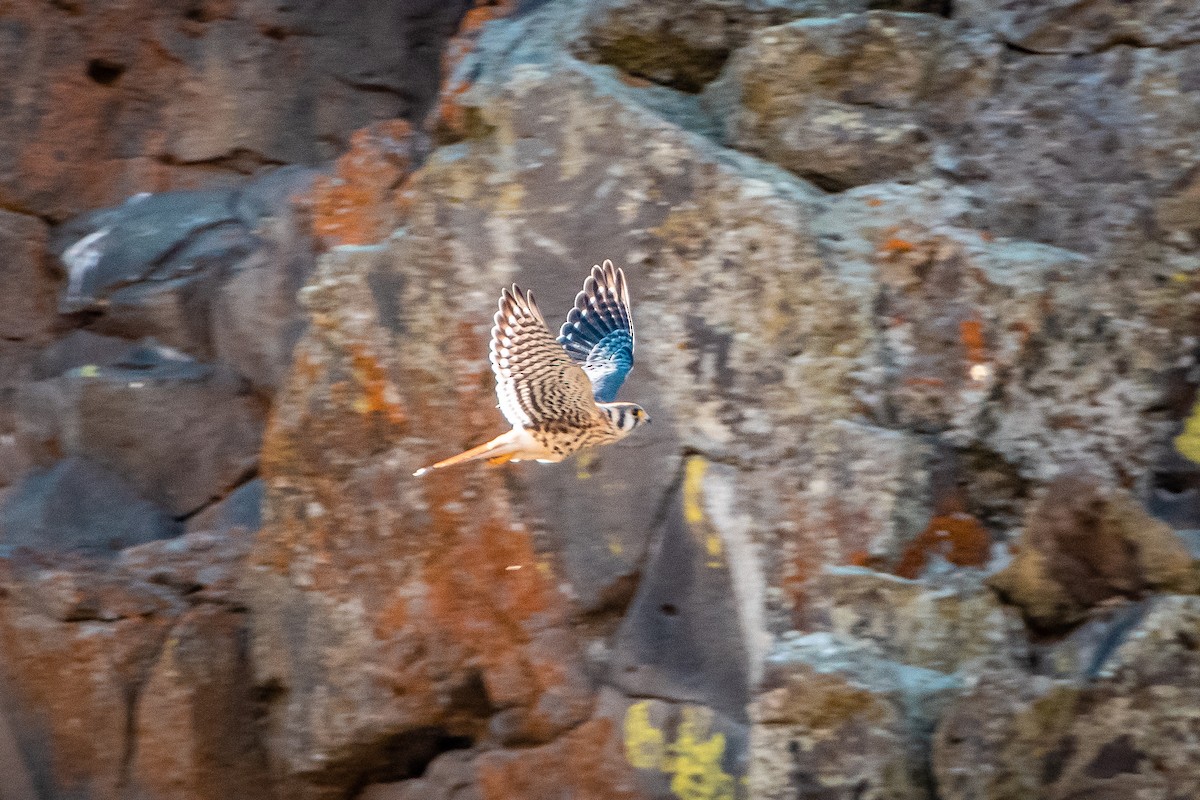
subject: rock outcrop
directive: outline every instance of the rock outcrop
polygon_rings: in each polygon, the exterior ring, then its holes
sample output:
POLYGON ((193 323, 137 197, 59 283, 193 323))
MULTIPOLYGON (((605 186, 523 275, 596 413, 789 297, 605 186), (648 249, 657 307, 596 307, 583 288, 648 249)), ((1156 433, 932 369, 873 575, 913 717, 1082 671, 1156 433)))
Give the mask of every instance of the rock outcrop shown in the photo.
MULTIPOLYGON (((67 3, 28 26, 72 42, 87 33, 89 115, 39 110, 0 147, 0 234, 18 300, 0 312, 0 475, 1 701, 34 786, 56 798, 500 799, 505 798, 846 798, 1189 797, 1200 791, 1193 747, 1200 546, 1200 434, 1195 199, 1193 14, 1168 3, 1126 5, 828 0, 551 0, 477 4, 446 51, 441 90, 429 70, 463 7, 365 4, 351 20, 232 2, 146 11, 154 34, 137 47, 107 35, 98 10, 67 3), (472 465, 415 479, 412 471, 502 431, 485 354, 498 287, 519 281, 553 320, 567 310, 586 268, 606 257, 625 268, 634 296, 639 361, 621 395, 647 407, 656 423, 623 443, 558 465, 472 465), (113 144, 46 160, 65 139, 91 131, 111 108, 113 144)), ((33 84, 74 97, 46 33, 20 45, 49 65, 33 84)))

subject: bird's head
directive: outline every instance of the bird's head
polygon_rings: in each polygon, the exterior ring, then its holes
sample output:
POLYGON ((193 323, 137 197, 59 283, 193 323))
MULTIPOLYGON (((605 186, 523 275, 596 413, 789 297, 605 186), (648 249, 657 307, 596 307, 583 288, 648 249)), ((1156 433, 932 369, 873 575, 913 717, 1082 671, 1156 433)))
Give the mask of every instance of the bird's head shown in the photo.
POLYGON ((614 426, 622 435, 626 435, 638 427, 650 423, 650 418, 643 408, 635 403, 623 402, 604 403, 601 407, 608 416, 614 426))

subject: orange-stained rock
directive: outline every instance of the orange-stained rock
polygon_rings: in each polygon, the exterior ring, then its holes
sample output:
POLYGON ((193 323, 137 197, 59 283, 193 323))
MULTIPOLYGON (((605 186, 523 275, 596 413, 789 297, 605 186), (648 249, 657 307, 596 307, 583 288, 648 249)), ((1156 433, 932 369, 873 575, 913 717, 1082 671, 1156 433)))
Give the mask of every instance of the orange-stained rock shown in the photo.
POLYGON ((531 749, 486 753, 477 759, 478 781, 482 800, 508 800, 515 797, 524 800, 555 800, 566 797, 576 800, 635 800, 645 797, 638 788, 633 770, 624 759, 615 723, 606 719, 596 719, 582 725, 551 744, 531 749))
POLYGON ((185 614, 170 631, 141 691, 133 729, 137 744, 129 771, 134 793, 156 800, 223 800, 227 798, 264 799, 274 797, 264 752, 256 738, 255 699, 244 647, 244 615, 211 606, 201 606, 185 614))
POLYGON ((55 292, 58 280, 49 270, 47 254, 47 225, 36 217, 0 211, 0 253, 4 254, 0 266, 0 278, 3 282, 6 300, 0 311, 0 338, 8 341, 26 340, 41 344, 48 341, 59 324, 55 309, 55 292))
POLYGON ((413 129, 407 121, 397 119, 375 124, 357 131, 350 137, 350 149, 336 161, 334 175, 317 178, 312 191, 313 232, 328 245, 358 245, 379 242, 401 225, 407 208, 403 184, 413 166, 413 129))
POLYGON ((928 563, 931 556, 938 556, 957 566, 982 567, 988 560, 991 540, 987 532, 974 516, 959 512, 934 517, 926 528, 906 548, 895 569, 895 574, 908 578, 917 578, 928 563))
POLYGON ((811 578, 827 565, 879 566, 893 560, 924 522, 929 447, 915 437, 899 432, 851 422, 839 422, 832 426, 811 464, 838 478, 814 481, 784 501, 789 515, 788 536, 780 549, 788 556, 779 569, 781 585, 787 593, 793 616, 802 616, 811 578))
POLYGON ((136 192, 236 184, 263 166, 291 163, 315 164, 341 153, 351 132, 377 121, 399 117, 420 120, 434 103, 441 46, 463 13, 465 4, 385 0, 356 1, 350 14, 341 5, 267 4, 246 0, 197 3, 162 3, 138 0, 116 4, 19 0, 4 4, 5 37, 0 69, 7 77, 0 89, 0 206, 59 220, 91 208, 114 204, 136 192))
MULTIPOLYGON (((167 631, 168 620, 154 614, 103 621, 95 618, 78 621, 59 620, 11 595, 0 604, 0 649, 11 704, 10 717, 21 749, 38 782, 63 796, 80 796, 104 800, 122 800, 122 765, 132 743, 129 738, 131 703, 167 631)), ((8 590, 12 591, 14 576, 5 575, 8 590)))
POLYGON ((476 467, 413 479, 412 470, 452 449, 491 436, 500 422, 483 352, 485 332, 449 320, 462 286, 439 287, 435 299, 425 281, 401 272, 404 290, 428 297, 428 307, 411 295, 402 301, 376 292, 396 262, 387 248, 335 248, 325 256, 304 296, 313 324, 297 347, 293 377, 280 398, 262 456, 268 508, 246 579, 257 681, 279 689, 268 707, 271 753, 289 791, 301 797, 332 797, 366 778, 397 780, 413 776, 395 763, 395 744, 418 731, 439 731, 458 740, 529 744, 551 741, 587 719, 594 704, 576 638, 567 626, 570 608, 546 554, 506 488, 504 472, 476 467), (428 446, 436 425, 438 453, 428 446), (418 327, 422 335, 392 337, 418 327), (386 316, 394 303, 404 316, 386 316))
POLYGON ((5 713, 37 784, 53 798, 85 797, 97 800, 122 800, 134 796, 151 800, 269 796, 254 717, 252 685, 245 673, 242 615, 230 610, 230 573, 246 552, 235 534, 198 534, 127 550, 112 562, 98 562, 67 556, 24 555, 0 560, 0 671, 5 713), (140 793, 131 795, 133 774, 140 793))
POLYGON ((442 57, 443 84, 435 108, 427 124, 439 138, 461 138, 467 134, 467 111, 458 101, 471 85, 468 77, 455 75, 459 67, 472 50, 478 39, 480 30, 486 22, 506 16, 514 12, 517 6, 516 0, 475 0, 474 5, 461 20, 457 33, 447 42, 442 57))

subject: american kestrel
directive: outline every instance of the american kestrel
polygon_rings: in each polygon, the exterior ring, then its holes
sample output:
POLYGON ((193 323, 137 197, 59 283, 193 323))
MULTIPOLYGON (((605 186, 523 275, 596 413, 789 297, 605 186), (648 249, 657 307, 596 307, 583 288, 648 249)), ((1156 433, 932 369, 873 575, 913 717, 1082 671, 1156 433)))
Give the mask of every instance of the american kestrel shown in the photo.
POLYGON ((491 335, 490 360, 496 381, 498 406, 514 429, 490 441, 413 473, 418 477, 432 470, 486 457, 491 463, 531 460, 547 463, 559 462, 582 448, 616 442, 651 419, 637 403, 614 402, 618 390, 633 366, 634 336, 628 289, 623 271, 606 260, 602 266, 594 266, 555 340, 530 292, 523 292, 515 285, 502 291, 491 335))

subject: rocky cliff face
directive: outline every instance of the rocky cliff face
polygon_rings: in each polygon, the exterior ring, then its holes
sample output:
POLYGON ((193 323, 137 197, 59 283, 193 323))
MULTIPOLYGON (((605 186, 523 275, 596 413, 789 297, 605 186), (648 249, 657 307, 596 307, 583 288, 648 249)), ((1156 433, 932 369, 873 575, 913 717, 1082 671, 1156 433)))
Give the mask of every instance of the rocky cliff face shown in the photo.
POLYGON ((55 69, 79 69, 140 137, 105 126, 119 153, 103 194, 71 164, 102 161, 75 146, 52 172, 21 172, 56 135, 90 117, 49 103, 13 135, 0 238, 16 288, 0 319, 8 340, 0 615, 8 737, 0 745, 29 790, 52 798, 578 798, 979 800, 1198 795, 1200 449, 1195 405, 1199 244, 1190 221, 1200 87, 1190 77, 1200 16, 1178 5, 799 1, 553 0, 474 7, 444 50, 445 81, 434 99, 433 61, 462 10, 381 3, 353 15, 241 3, 145 9, 143 44, 71 49, 117 24, 90 7, 66 3, 32 21, 10 12, 19 45, 55 67, 31 73, 29 97, 53 98, 55 69), (656 424, 622 444, 560 465, 474 466, 412 479, 413 469, 501 431, 485 352, 497 288, 519 280, 552 318, 565 311, 588 266, 608 256, 625 268, 633 288, 640 360, 622 395, 647 407, 656 424), (129 178, 141 158, 163 167, 150 185, 129 178))

